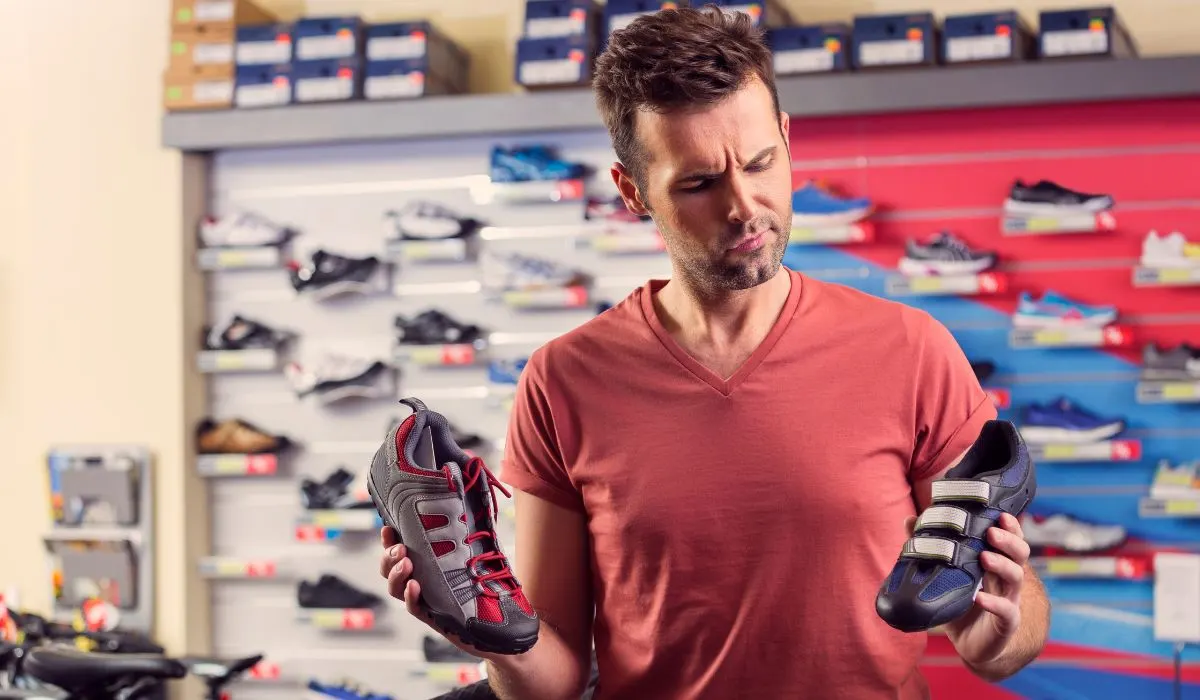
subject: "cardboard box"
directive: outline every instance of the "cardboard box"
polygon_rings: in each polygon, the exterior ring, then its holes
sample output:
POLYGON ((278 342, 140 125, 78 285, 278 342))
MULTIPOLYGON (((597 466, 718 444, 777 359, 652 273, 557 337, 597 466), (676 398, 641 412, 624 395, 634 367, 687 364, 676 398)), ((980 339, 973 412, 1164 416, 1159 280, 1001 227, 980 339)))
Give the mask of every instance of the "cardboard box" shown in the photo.
POLYGON ((235 86, 234 70, 231 63, 223 66, 207 66, 188 71, 167 72, 164 76, 164 108, 169 111, 220 109, 227 109, 233 106, 235 86))
POLYGON ((319 17, 299 19, 294 26, 294 35, 295 45, 294 60, 303 61, 351 58, 361 55, 364 24, 360 18, 351 16, 344 17, 319 17))
POLYGON ((727 12, 742 12, 747 14, 753 19, 755 27, 771 27, 775 28, 795 25, 795 21, 787 8, 776 0, 759 0, 751 2, 744 0, 705 0, 694 4, 697 6, 706 5, 711 3, 723 8, 727 12))
POLYGON ((767 40, 772 50, 775 74, 779 76, 847 71, 850 67, 849 53, 851 44, 851 33, 849 25, 834 23, 830 24, 778 28, 767 31, 767 40))
POLYGON ((537 39, 576 36, 597 36, 602 22, 602 12, 600 7, 591 0, 527 0, 525 14, 524 37, 537 39))
POLYGON ((442 78, 425 70, 425 60, 416 58, 391 60, 372 61, 367 64, 363 93, 367 100, 409 99, 439 95, 457 94, 465 90, 449 83, 442 78))
POLYGON ((651 14, 664 9, 675 9, 686 5, 686 2, 679 2, 671 0, 608 0, 604 7, 604 32, 606 36, 612 32, 626 27, 636 18, 647 14, 651 14))
POLYGON ((365 34, 365 55, 370 63, 380 62, 417 61, 411 71, 402 66, 393 65, 380 69, 379 78, 396 75, 390 71, 399 70, 405 74, 414 71, 424 73, 428 84, 430 78, 435 77, 456 92, 467 92, 470 63, 468 54, 454 42, 443 35, 427 21, 375 25, 368 27, 365 34))
POLYGON ((939 35, 937 25, 931 13, 916 13, 909 15, 883 15, 855 16, 853 24, 853 64, 856 69, 869 69, 891 67, 933 66, 938 63, 939 35))
POLYGON ((1113 7, 1096 7, 1098 8, 1054 11, 1045 11, 1040 14, 1039 43, 1039 54, 1042 58, 1097 57, 1130 58, 1138 56, 1138 50, 1135 42, 1113 7))
POLYGON ((223 27, 200 26, 176 32, 170 40, 168 73, 184 74, 215 67, 221 70, 222 74, 229 73, 234 63, 235 45, 233 30, 223 27))
POLYGON ((531 89, 584 86, 591 82, 595 44, 586 36, 567 37, 542 39, 522 39, 518 41, 516 60, 516 83, 531 89))
POLYGON ((238 26, 235 36, 235 63, 239 66, 255 66, 284 64, 293 60, 293 26, 284 22, 278 24, 238 26))
POLYGON ((200 25, 231 28, 246 24, 262 24, 278 21, 274 15, 253 4, 250 0, 172 0, 171 18, 173 31, 186 30, 200 25))
POLYGON ((946 16, 943 21, 942 34, 942 57, 946 64, 1023 61, 1033 57, 1035 52, 1035 42, 1033 32, 1015 11, 1006 11, 976 14, 946 16))
POLYGON ((290 104, 293 98, 291 64, 283 64, 272 66, 243 66, 236 69, 236 81, 234 95, 234 106, 240 108, 251 108, 281 106, 290 104))
POLYGON ((344 59, 309 61, 296 61, 292 67, 293 89, 293 99, 295 103, 336 102, 360 99, 361 95, 364 62, 358 56, 344 59))

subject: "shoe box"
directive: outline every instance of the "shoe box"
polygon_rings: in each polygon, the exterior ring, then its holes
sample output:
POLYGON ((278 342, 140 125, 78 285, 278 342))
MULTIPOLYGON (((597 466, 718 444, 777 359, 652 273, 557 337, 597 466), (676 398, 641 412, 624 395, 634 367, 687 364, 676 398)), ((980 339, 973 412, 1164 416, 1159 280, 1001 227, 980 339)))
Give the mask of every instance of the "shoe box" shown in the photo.
POLYGON ((850 67, 849 50, 851 44, 851 31, 849 25, 836 23, 788 27, 769 30, 766 35, 773 57, 775 75, 780 76, 847 71, 850 67))
POLYGON ((168 52, 168 64, 163 77, 163 105, 169 111, 229 108, 232 104, 235 88, 236 34, 239 24, 270 22, 275 19, 270 13, 245 0, 172 0, 171 33, 168 52))
POLYGON ((590 83, 593 61, 598 49, 603 18, 600 7, 590 0, 527 0, 522 37, 517 42, 515 74, 517 83, 529 89, 584 86, 590 83))
POLYGON ((743 0, 708 0, 704 3, 696 2, 695 5, 715 5, 730 13, 737 12, 742 12, 750 16, 756 27, 771 28, 790 26, 795 23, 789 9, 777 0, 762 0, 755 2, 747 2, 743 0))
POLYGON ((247 0, 171 0, 172 32, 186 31, 202 26, 210 28, 221 28, 232 31, 239 26, 247 24, 260 24, 276 21, 276 16, 247 0))
POLYGON ((589 36, 598 37, 602 24, 603 14, 600 6, 590 0, 526 0, 522 39, 536 39, 559 38, 577 36, 589 36))
POLYGON ((635 19, 643 15, 666 9, 676 9, 687 4, 684 2, 678 2, 671 0, 608 0, 604 7, 603 28, 605 38, 613 32, 626 27, 635 19))
POLYGON ((293 25, 286 23, 267 24, 243 26, 237 28, 235 34, 235 63, 238 67, 289 64, 293 59, 293 48, 294 44, 293 25))
POLYGON ((294 26, 293 33, 295 45, 293 58, 296 62, 355 58, 362 54, 364 34, 364 24, 360 17, 352 16, 342 17, 312 17, 299 19, 294 26))
POLYGON ((364 94, 367 99, 390 99, 466 93, 468 89, 470 63, 468 54, 454 42, 443 35, 429 21, 419 21, 376 25, 367 28, 365 43, 366 64, 364 94))
POLYGON ((916 13, 912 14, 856 16, 853 21, 853 44, 852 61, 855 68, 862 70, 895 67, 932 66, 938 64, 939 29, 932 13, 916 13))
POLYGON ((303 61, 297 61, 293 64, 291 72, 292 79, 293 101, 297 103, 332 102, 361 99, 364 76, 364 62, 359 56, 345 58, 303 61))
POLYGON ((942 53, 944 64, 1023 61, 1035 57, 1035 35, 1017 11, 1006 11, 977 14, 949 15, 944 18, 942 28, 942 53))
POLYGON ((1039 21, 1039 56, 1045 59, 1075 57, 1102 57, 1125 58, 1135 57, 1139 54, 1135 42, 1113 7, 1098 7, 1089 9, 1077 9, 1040 12, 1039 21))
POLYGON ((280 106, 290 104, 293 96, 292 84, 293 78, 293 64, 276 64, 272 65, 259 65, 241 66, 236 69, 236 81, 233 104, 239 108, 250 108, 280 106))

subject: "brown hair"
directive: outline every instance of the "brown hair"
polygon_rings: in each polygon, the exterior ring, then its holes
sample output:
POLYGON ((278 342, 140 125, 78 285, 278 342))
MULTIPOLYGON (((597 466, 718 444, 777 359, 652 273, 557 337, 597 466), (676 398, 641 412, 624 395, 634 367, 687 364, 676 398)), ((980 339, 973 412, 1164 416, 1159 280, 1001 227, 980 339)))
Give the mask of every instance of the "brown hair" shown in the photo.
POLYGON ((771 93, 775 110, 779 113, 779 101, 774 79, 772 55, 762 35, 745 13, 727 13, 714 5, 700 9, 691 8, 663 10, 637 18, 627 27, 611 34, 606 50, 597 58, 593 82, 598 108, 609 131, 617 157, 630 171, 640 188, 643 184, 645 156, 636 139, 635 120, 638 110, 663 112, 716 104, 736 92, 753 76, 757 76, 771 93))

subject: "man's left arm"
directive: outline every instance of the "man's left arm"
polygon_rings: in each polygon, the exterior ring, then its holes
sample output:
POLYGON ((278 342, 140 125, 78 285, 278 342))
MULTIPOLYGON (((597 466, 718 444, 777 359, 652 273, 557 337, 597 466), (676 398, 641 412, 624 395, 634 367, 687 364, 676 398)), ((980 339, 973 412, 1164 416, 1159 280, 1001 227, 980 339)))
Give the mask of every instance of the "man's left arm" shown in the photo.
MULTIPOLYGON (((974 606, 963 616, 945 626, 947 635, 968 668, 981 678, 993 682, 1012 676, 1036 658, 1044 647, 1049 631, 1050 605, 1044 587, 1029 563, 1030 547, 1025 541, 1019 520, 1006 512, 986 534, 992 550, 981 553, 980 561, 985 572, 983 589, 977 595, 974 606)), ((961 461, 965 451, 945 469, 914 484, 914 495, 919 512, 930 506, 932 482, 961 461)))

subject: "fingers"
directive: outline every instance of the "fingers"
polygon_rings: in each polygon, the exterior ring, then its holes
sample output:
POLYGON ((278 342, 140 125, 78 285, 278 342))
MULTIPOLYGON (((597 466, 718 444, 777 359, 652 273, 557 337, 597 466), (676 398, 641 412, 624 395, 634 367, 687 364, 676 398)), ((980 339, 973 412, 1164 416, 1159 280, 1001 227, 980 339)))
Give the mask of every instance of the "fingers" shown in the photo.
POLYGON ((1020 610, 1017 603, 1005 597, 990 593, 981 591, 976 595, 975 604, 982 609, 994 615, 997 619, 998 631, 1003 635, 1017 629, 1020 623, 1020 610))
POLYGON ((429 624, 430 621, 425 610, 419 605, 420 587, 416 580, 409 579, 403 591, 403 599, 409 614, 429 624))
POLYGON ((407 551, 403 545, 392 545, 386 550, 381 558, 381 564, 380 573, 382 577, 387 578, 399 562, 406 557, 407 551))
POLYGON ((381 528, 381 537, 383 548, 389 548, 400 543, 399 538, 395 530, 391 527, 386 525, 381 528))
POLYGON ((1013 534, 1019 538, 1024 539, 1023 531, 1019 519, 1012 515, 1007 513, 1003 513, 997 524, 1003 529, 1013 534))
POLYGON ((1015 524, 1015 518, 1005 513, 1005 517, 1013 521, 1006 528, 1003 517, 1000 522, 1002 527, 989 527, 987 534, 988 542, 997 550, 1007 556, 1019 565, 1023 565, 1028 561, 1030 554, 1030 548, 1021 535, 1017 534, 1020 530, 1019 524, 1015 524), (1009 527, 1015 527, 1017 532, 1012 531, 1009 527))
POLYGON ((1024 571, 1021 565, 999 553, 993 552, 983 552, 980 556, 980 560, 984 569, 999 579, 1001 584, 1000 590, 1019 591, 1023 582, 1024 571))
POLYGON ((406 584, 410 581, 410 577, 412 572, 412 565, 411 560, 404 558, 400 558, 396 564, 391 568, 387 575, 387 584, 389 595, 399 600, 404 600, 404 596, 406 589, 406 584))

